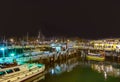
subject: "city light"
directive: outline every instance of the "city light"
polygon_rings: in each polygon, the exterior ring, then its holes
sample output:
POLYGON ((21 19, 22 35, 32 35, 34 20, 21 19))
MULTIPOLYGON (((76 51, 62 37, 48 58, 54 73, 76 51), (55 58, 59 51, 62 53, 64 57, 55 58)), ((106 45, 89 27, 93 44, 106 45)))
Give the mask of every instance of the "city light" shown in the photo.
POLYGON ((1 51, 2 49, 3 57, 5 57, 5 48, 0 48, 1 51))
POLYGON ((68 39, 67 41, 69 42, 71 40, 68 39))
POLYGON ((4 51, 6 49, 4 48, 0 48, 0 50, 4 51))
POLYGON ((38 40, 37 38, 36 42, 40 41, 38 40))
POLYGON ((58 40, 55 40, 55 42, 58 42, 58 40))
POLYGON ((14 42, 14 39, 12 38, 9 40, 12 42, 14 42))
POLYGON ((12 56, 12 57, 16 55, 13 53, 11 53, 10 56, 12 56))

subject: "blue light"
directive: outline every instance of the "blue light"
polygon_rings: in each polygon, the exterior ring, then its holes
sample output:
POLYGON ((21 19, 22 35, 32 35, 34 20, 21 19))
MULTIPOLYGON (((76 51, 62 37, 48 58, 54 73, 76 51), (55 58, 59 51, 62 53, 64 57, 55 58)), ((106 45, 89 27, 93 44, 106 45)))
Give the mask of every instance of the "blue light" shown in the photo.
POLYGON ((5 48, 0 48, 0 50, 3 50, 4 52, 5 48))
POLYGON ((61 51, 61 47, 57 46, 59 47, 56 47, 56 51, 59 51, 57 52, 61 51))
POLYGON ((52 68, 51 73, 54 74, 54 69, 53 70, 52 68))
POLYGON ((9 55, 13 57, 13 56, 16 54, 12 53, 9 55))

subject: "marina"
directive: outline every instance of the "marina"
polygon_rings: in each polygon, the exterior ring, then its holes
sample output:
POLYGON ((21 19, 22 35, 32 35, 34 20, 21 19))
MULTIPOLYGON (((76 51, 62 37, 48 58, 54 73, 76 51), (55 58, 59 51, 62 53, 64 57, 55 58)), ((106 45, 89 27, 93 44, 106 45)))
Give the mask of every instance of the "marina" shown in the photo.
POLYGON ((85 81, 86 80, 81 78, 81 77, 85 77, 89 79, 94 79, 94 80, 98 80, 96 78, 99 78, 99 81, 98 82, 102 81, 102 82, 111 82, 108 79, 113 78, 115 79, 115 82, 119 82, 116 80, 120 78, 120 64, 119 63, 119 52, 116 52, 116 51, 106 51, 106 50, 97 49, 95 46, 94 49, 91 49, 91 46, 85 46, 82 48, 82 47, 78 47, 76 48, 76 44, 77 46, 81 46, 81 45, 77 45, 78 44, 73 41, 73 42, 68 42, 68 43, 58 43, 55 42, 54 43, 51 43, 49 42, 49 44, 46 45, 46 44, 41 44, 41 45, 14 46, 13 48, 12 46, 2 46, 0 50, 1 50, 1 57, 0 57, 0 82, 47 82, 48 79, 50 81, 51 80, 53 82, 53 81, 56 81, 57 79, 52 79, 52 77, 60 79, 61 78, 61 80, 59 80, 64 82, 66 80, 71 82, 79 82, 79 81, 85 81), (79 71, 81 71, 81 69, 84 71, 83 74, 85 74, 85 76, 79 75, 79 71), (73 73, 74 76, 71 75, 70 77, 69 75, 65 75, 66 79, 63 77, 64 76, 63 74, 69 74, 69 73, 73 73), (93 74, 91 77, 87 77, 88 75, 93 74), (90 73, 87 74, 86 71, 89 71, 90 73), (81 76, 81 77, 78 78, 78 76, 81 76), (68 79, 67 78, 71 78, 70 80, 68 79), (95 76, 98 75, 98 77, 95 76), (81 78, 81 80, 78 79, 81 78), (78 76, 76 76, 77 74, 78 76), (12 79, 11 77, 13 77, 12 79), (63 80, 62 78, 64 78, 63 80), (117 68, 114 68, 117 67, 117 68), (76 79, 75 76, 76 76, 76 79))
POLYGON ((1 20, 0 25, 0 82, 120 82, 120 23, 120 3, 114 0, 110 1, 103 0, 97 1, 99 0, 67 0, 69 1, 63 0, 2 0, 0 10, 1 15, 0 20, 1 20))
POLYGON ((60 81, 65 82, 67 81, 72 82, 78 82, 82 81, 87 82, 91 81, 94 82, 119 82, 120 78, 120 63, 107 61, 102 62, 100 61, 84 61, 81 59, 77 57, 73 57, 75 58, 71 58, 65 61, 66 60, 62 61, 61 61, 57 63, 52 64, 47 67, 46 68, 46 73, 44 74, 43 75, 44 78, 42 79, 38 79, 40 78, 31 81, 33 81, 33 82, 37 80, 39 82, 50 82, 48 81, 55 82, 62 82, 60 81))

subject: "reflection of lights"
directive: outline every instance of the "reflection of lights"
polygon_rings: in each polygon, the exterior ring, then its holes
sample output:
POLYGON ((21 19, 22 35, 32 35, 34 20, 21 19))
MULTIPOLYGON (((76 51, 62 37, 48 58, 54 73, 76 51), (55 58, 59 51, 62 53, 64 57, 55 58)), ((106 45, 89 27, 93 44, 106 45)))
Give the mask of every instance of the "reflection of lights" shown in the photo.
POLYGON ((107 74, 104 70, 104 78, 107 79, 107 74))
POLYGON ((78 62, 74 62, 70 61, 68 65, 68 62, 60 64, 61 65, 56 65, 54 68, 49 70, 49 73, 53 75, 54 74, 60 74, 66 71, 68 72, 72 71, 74 67, 76 67, 79 63, 78 62))
POLYGON ((92 64, 91 67, 93 70, 97 70, 100 74, 102 72, 104 75, 104 77, 106 80, 108 75, 116 77, 120 77, 120 69, 114 68, 113 69, 112 65, 100 65, 92 64))
POLYGON ((60 67, 60 66, 57 65, 56 68, 59 72, 61 68, 60 67))
POLYGON ((98 67, 98 70, 101 74, 101 70, 100 67, 98 67))
POLYGON ((53 70, 52 68, 51 73, 54 74, 54 69, 53 70))
POLYGON ((106 67, 106 71, 109 72, 109 68, 106 67))
POLYGON ((104 70, 104 66, 102 64, 101 69, 102 70, 104 70))
POLYGON ((113 70, 112 66, 110 65, 111 66, 107 66, 106 69, 107 72, 112 72, 113 70))
POLYGON ((113 69, 111 65, 110 67, 110 71, 113 71, 113 69))
POLYGON ((117 70, 117 75, 120 76, 120 69, 117 70))

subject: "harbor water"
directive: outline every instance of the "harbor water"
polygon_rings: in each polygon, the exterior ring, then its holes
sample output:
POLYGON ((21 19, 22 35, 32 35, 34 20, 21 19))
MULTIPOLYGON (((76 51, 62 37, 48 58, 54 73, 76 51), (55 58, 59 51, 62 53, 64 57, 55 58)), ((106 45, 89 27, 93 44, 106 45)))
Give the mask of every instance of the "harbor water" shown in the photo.
POLYGON ((82 59, 78 57, 73 57, 75 58, 71 58, 67 60, 62 61, 52 64, 46 65, 46 69, 45 73, 40 74, 35 76, 28 80, 25 81, 28 82, 120 82, 120 63, 107 61, 101 62, 94 61, 90 61, 82 60, 82 59))

